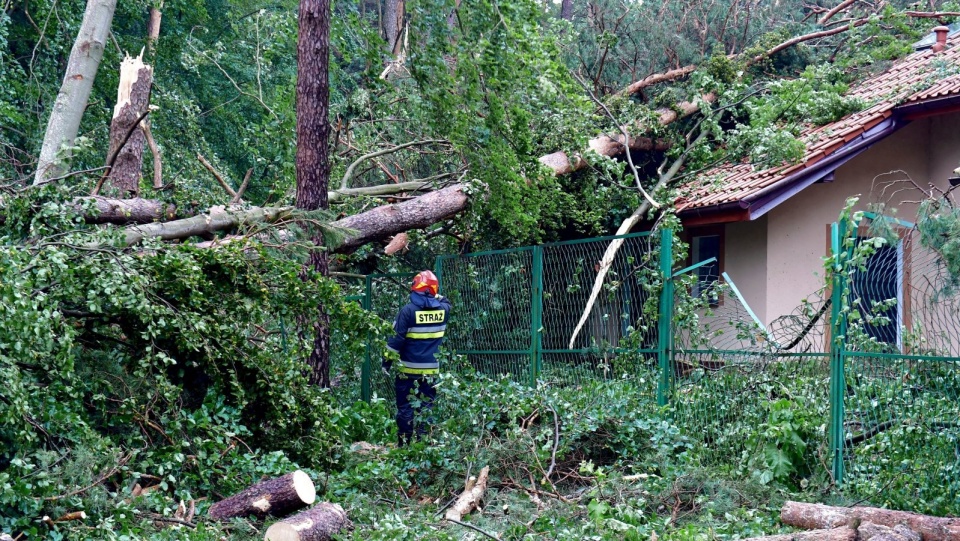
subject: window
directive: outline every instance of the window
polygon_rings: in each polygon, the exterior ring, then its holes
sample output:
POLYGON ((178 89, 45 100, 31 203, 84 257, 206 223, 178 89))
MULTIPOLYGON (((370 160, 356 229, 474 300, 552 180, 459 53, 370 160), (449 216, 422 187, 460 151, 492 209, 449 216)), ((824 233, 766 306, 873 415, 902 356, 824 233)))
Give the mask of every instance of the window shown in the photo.
MULTIPOLYGON (((869 256, 864 267, 855 271, 851 284, 851 290, 855 305, 864 320, 864 332, 879 342, 889 344, 899 350, 901 346, 901 331, 904 321, 904 243, 902 239, 894 245, 889 244, 876 248, 874 253, 869 256)), ((857 241, 858 245, 870 238, 861 231, 857 241)))
MULTIPOLYGON (((690 264, 694 265, 715 257, 715 261, 696 269, 698 280, 692 292, 695 297, 712 290, 718 282, 722 271, 723 233, 722 228, 711 228, 700 230, 692 230, 690 240, 690 264)), ((711 299, 710 306, 719 306, 720 298, 711 299)))

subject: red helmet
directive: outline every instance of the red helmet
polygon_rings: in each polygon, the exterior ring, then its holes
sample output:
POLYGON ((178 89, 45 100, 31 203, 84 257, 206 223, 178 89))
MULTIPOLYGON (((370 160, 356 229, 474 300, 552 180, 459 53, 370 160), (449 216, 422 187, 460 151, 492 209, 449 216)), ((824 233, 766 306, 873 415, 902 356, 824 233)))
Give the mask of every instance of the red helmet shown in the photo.
POLYGON ((438 293, 439 283, 435 274, 431 270, 426 270, 419 273, 414 277, 411 291, 418 292, 428 292, 435 297, 438 293))

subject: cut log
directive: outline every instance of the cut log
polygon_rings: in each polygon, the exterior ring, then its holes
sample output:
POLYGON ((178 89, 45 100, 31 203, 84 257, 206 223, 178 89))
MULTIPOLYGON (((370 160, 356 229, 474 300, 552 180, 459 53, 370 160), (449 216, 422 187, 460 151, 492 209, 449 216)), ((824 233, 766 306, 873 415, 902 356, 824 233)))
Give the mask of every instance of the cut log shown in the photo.
POLYGON ((858 528, 858 541, 922 541, 919 534, 903 525, 899 524, 892 528, 885 526, 868 522, 862 522, 858 528))
POLYGON ((781 511, 781 521, 785 524, 806 529, 815 529, 834 528, 855 521, 868 522, 892 528, 901 525, 919 534, 924 541, 954 541, 960 539, 960 518, 942 518, 906 512, 867 507, 859 507, 847 508, 791 501, 787 501, 781 511))
POLYGON ((109 147, 106 164, 109 169, 107 180, 108 188, 124 197, 139 195, 139 184, 142 174, 142 161, 146 140, 143 129, 138 125, 148 110, 152 83, 153 71, 152 67, 143 63, 141 56, 135 57, 126 57, 121 64, 117 99, 110 128, 109 147))
POLYGON ((208 511, 208 517, 212 520, 224 520, 252 515, 263 519, 266 515, 280 516, 313 503, 316 497, 314 484, 308 475, 300 470, 282 476, 260 482, 235 495, 214 504, 208 511))
POLYGON ((742 541, 858 541, 857 530, 844 525, 843 527, 824 529, 795 533, 748 538, 742 541))
POLYGON ((464 492, 459 496, 457 500, 445 514, 445 519, 459 521, 465 516, 477 508, 485 492, 489 474, 489 466, 485 466, 480 472, 475 481, 468 479, 464 492))
POLYGON ((323 502, 312 508, 273 524, 267 530, 264 537, 264 541, 328 541, 341 530, 352 526, 348 518, 346 513, 340 505, 323 502))

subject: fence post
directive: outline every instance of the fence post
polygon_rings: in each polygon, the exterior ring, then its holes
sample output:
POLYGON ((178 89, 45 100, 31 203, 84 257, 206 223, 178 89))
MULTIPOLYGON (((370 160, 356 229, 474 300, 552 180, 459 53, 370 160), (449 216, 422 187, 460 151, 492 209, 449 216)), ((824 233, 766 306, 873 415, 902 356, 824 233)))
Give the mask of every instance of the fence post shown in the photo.
POLYGON ((658 369, 657 401, 659 406, 664 406, 668 403, 672 385, 671 358, 673 347, 672 317, 674 309, 674 285, 672 277, 672 249, 673 231, 665 228, 661 231, 660 246, 660 271, 662 284, 659 302, 658 337, 658 369))
POLYGON ((530 369, 531 387, 536 388, 541 369, 542 361, 541 337, 543 296, 543 248, 539 246, 534 246, 532 254, 531 301, 531 348, 530 369))
MULTIPOLYGON (((369 403, 372 397, 371 388, 371 345, 370 343, 371 337, 368 332, 365 348, 365 354, 361 374, 361 392, 362 400, 369 403)), ((372 276, 368 274, 365 278, 365 293, 363 299, 363 308, 368 311, 371 311, 372 301, 371 297, 372 291, 372 276)))
POLYGON ((831 284, 830 356, 830 408, 829 441, 831 456, 831 473, 836 483, 841 483, 844 475, 843 453, 845 376, 844 371, 844 349, 846 330, 846 316, 842 310, 845 282, 844 268, 845 262, 841 256, 844 252, 843 244, 845 236, 845 225, 834 222, 831 226, 831 249, 834 262, 831 284))

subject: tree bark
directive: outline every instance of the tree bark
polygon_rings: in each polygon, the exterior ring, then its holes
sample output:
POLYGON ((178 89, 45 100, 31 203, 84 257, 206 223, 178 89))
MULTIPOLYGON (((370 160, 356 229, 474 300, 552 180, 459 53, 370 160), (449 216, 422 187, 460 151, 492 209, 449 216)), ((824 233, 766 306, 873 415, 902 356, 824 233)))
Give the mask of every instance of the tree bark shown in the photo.
POLYGON ((388 50, 394 57, 398 55, 400 51, 401 43, 400 38, 403 26, 404 14, 404 0, 385 0, 384 26, 385 34, 388 50))
POLYGON ((573 17, 573 0, 562 0, 561 5, 561 10, 560 17, 564 20, 571 21, 573 17))
MULTIPOLYGON (((297 181, 296 194, 296 207, 306 210, 328 209, 327 193, 330 173, 328 144, 330 133, 330 126, 328 117, 329 85, 328 75, 330 30, 330 0, 301 0, 299 5, 298 68, 296 91, 297 135, 296 170, 297 181)), ((307 361, 310 368, 310 382, 325 388, 330 386, 329 365, 329 316, 322 304, 318 309, 318 317, 313 326, 315 333, 314 343, 307 361)), ((319 236, 313 240, 319 248, 311 254, 307 268, 325 277, 328 273, 327 253, 320 248, 322 240, 319 236)), ((309 274, 305 268, 304 278, 308 279, 309 274)))
POLYGON ((846 526, 842 526, 839 528, 833 528, 826 530, 815 530, 807 532, 790 533, 779 535, 769 535, 761 537, 752 537, 742 541, 857 541, 857 530, 846 526))
POLYGON ((147 29, 147 44, 146 48, 147 58, 152 61, 152 59, 155 53, 156 43, 159 37, 162 17, 162 12, 156 7, 149 7, 149 17, 147 29))
POLYGON ((282 516, 294 510, 314 503, 316 496, 315 486, 309 476, 300 469, 280 477, 266 480, 252 486, 233 496, 212 505, 208 511, 208 517, 212 520, 222 521, 252 515, 262 519, 268 515, 282 516))
POLYGON ((329 541, 341 530, 352 526, 346 513, 340 505, 323 502, 310 509, 271 525, 267 530, 264 537, 264 541, 329 541))
POLYGON ((213 209, 210 213, 164 223, 153 223, 142 225, 130 226, 125 229, 124 241, 126 246, 132 246, 147 238, 158 237, 162 240, 172 240, 188 238, 194 236, 234 229, 246 223, 273 223, 282 219, 290 217, 293 209, 289 207, 267 208, 254 208, 237 212, 221 207, 213 209))
POLYGON ((66 172, 64 164, 58 161, 58 153, 63 146, 72 146, 75 141, 81 121, 104 50, 116 6, 116 0, 88 0, 79 32, 72 48, 64 78, 55 102, 51 110, 39 158, 34 184, 40 184, 51 178, 59 177, 66 172))
POLYGON ((106 163, 109 170, 107 178, 108 193, 118 193, 123 197, 135 197, 139 195, 139 186, 142 175, 142 164, 146 138, 143 127, 136 124, 145 121, 144 116, 148 110, 152 83, 153 68, 149 65, 144 64, 141 57, 126 57, 121 64, 118 94, 110 129, 108 158, 106 163))
POLYGON ((370 242, 387 238, 407 230, 424 228, 454 215, 464 210, 469 202, 469 196, 465 193, 463 185, 457 184, 399 204, 381 206, 359 214, 346 217, 329 225, 353 231, 338 245, 332 248, 333 253, 346 253, 370 242))
POLYGON ((889 527, 894 527, 901 524, 921 535, 924 541, 954 541, 960 538, 960 518, 941 518, 900 511, 866 507, 846 508, 790 501, 786 501, 781 511, 781 521, 785 524, 806 529, 834 528, 857 520, 889 527))
POLYGON ((480 472, 477 478, 469 480, 463 492, 457 500, 445 514, 445 519, 460 521, 463 517, 477 508, 485 492, 489 475, 489 466, 485 466, 480 472))
POLYGON ((742 541, 858 541, 858 534, 857 530, 846 526, 829 529, 822 529, 798 533, 766 536, 749 538, 742 541))

